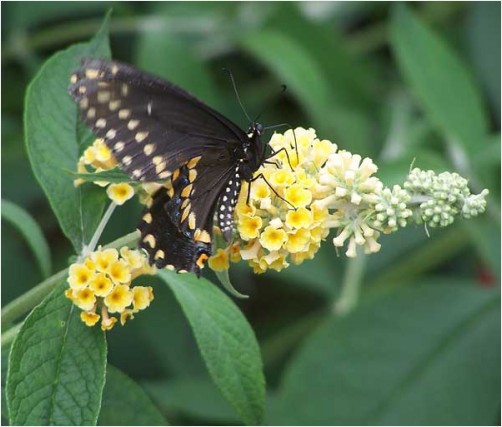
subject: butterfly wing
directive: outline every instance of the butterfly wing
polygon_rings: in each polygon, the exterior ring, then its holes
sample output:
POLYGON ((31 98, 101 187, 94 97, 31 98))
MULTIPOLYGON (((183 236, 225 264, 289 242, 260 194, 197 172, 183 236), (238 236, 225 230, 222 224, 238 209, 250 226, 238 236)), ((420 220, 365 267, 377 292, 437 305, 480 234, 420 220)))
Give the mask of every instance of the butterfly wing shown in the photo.
POLYGON ((177 86, 124 64, 98 59, 86 59, 71 77, 70 94, 78 104, 81 116, 84 121, 98 137, 102 138, 120 163, 122 169, 134 179, 145 181, 156 181, 165 179, 183 164, 204 154, 210 148, 220 149, 227 145, 233 146, 240 145, 248 137, 241 129, 223 116, 177 86))
POLYGON ((213 221, 216 209, 229 210, 218 214, 219 226, 228 226, 224 233, 227 238, 231 229, 234 202, 240 181, 238 174, 239 164, 234 152, 248 137, 243 131, 227 119, 186 92, 174 85, 124 64, 96 59, 83 60, 82 66, 71 76, 70 94, 78 104, 82 118, 98 137, 102 138, 120 163, 122 169, 134 179, 146 181, 165 181, 166 185, 155 194, 139 225, 141 234, 140 245, 147 251, 151 263, 159 267, 168 267, 180 271, 190 271, 200 275, 200 270, 211 253, 213 221))
MULTIPOLYGON (((164 187, 157 191, 153 198, 153 202, 143 216, 139 229, 141 233, 140 246, 147 251, 151 263, 159 267, 172 265, 173 269, 195 272, 198 276, 205 261, 211 253, 214 215, 216 208, 220 207, 219 199, 223 190, 234 182, 236 172, 234 167, 222 170, 215 161, 214 153, 209 152, 197 162, 190 162, 175 171, 164 187)), ((229 212, 226 216, 233 214, 229 212)))

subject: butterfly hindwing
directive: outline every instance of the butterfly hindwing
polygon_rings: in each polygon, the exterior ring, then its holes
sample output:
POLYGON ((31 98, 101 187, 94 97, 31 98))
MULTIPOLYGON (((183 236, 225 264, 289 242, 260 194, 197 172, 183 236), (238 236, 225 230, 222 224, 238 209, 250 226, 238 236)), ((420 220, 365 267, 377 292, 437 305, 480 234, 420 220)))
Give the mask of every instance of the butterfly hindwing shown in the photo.
MULTIPOLYGON (((181 272, 193 272, 199 276, 206 260, 211 254, 211 240, 207 230, 204 230, 204 235, 197 240, 179 231, 169 215, 171 199, 168 188, 162 187, 154 194, 151 205, 145 211, 138 227, 141 234, 139 244, 147 253, 151 264, 159 268, 169 268, 181 272)), ((212 228, 212 223, 207 226, 212 228)))

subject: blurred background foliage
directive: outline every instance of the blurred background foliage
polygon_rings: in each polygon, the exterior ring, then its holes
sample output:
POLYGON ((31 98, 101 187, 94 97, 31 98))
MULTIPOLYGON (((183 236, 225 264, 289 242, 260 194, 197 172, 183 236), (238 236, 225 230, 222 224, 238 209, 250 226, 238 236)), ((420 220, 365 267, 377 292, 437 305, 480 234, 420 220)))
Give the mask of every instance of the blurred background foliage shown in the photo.
MULTIPOLYGON (((402 183, 412 162, 422 169, 457 171, 470 180, 474 192, 490 188, 489 209, 479 220, 461 221, 446 229, 425 231, 423 227, 414 227, 381 239, 381 252, 351 263, 327 241, 315 259, 283 271, 256 276, 244 265, 236 265, 231 272, 235 286, 251 298, 237 302, 255 330, 260 343, 269 387, 267 424, 497 424, 500 416, 500 172, 500 2, 428 2, 403 5, 383 2, 43 2, 35 3, 11 2, 2 4, 2 197, 26 209, 39 223, 50 246, 54 273, 67 265, 72 251, 31 171, 23 143, 23 99, 28 84, 48 56, 76 41, 87 40, 96 32, 108 8, 113 8, 110 30, 113 57, 176 82, 244 127, 248 125, 222 67, 232 69, 241 97, 252 117, 265 108, 261 121, 266 125, 282 123, 315 128, 319 136, 335 142, 339 147, 374 159, 380 168, 378 174, 386 184, 402 183), (333 309, 345 282, 361 282, 359 305, 347 316, 335 315, 333 309), (285 95, 277 98, 282 83, 289 87, 285 95)), ((185 318, 170 292, 162 285, 155 287, 156 299, 152 307, 124 328, 116 328, 108 336, 110 362, 144 386, 172 424, 212 424, 240 422, 209 379, 185 318)), ((9 222, 2 222, 2 295, 3 305, 44 279, 24 239, 9 222)), ((106 242, 134 230, 140 210, 139 204, 130 202, 116 213, 102 241, 106 242)))

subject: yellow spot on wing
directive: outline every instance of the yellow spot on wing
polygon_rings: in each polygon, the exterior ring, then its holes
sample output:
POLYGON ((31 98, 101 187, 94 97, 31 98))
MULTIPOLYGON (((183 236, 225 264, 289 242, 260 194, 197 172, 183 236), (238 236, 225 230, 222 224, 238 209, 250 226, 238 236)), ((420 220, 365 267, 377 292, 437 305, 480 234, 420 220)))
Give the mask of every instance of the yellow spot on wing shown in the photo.
POLYGON ((200 156, 192 158, 187 164, 187 167, 191 169, 191 168, 195 167, 200 160, 201 158, 201 156, 200 156))
POLYGON ((95 69, 90 69, 90 68, 85 70, 85 76, 89 79, 96 79, 99 75, 99 70, 95 69))
POLYGON ((185 198, 189 197, 193 186, 194 185, 190 184, 185 187, 184 188, 181 193, 181 196, 185 198))
POLYGON ((200 255, 196 262, 196 263, 200 268, 204 268, 205 264, 205 262, 208 258, 208 255, 203 253, 203 254, 200 255))
POLYGON ((183 211, 181 219, 181 222, 184 222, 188 216, 190 212, 190 207, 192 206, 188 205, 183 211))
POLYGON ((196 218, 194 213, 192 211, 189 215, 188 224, 190 229, 195 229, 196 223, 196 218))
POLYGON ((145 214, 142 219, 144 219, 142 220, 149 224, 152 222, 152 216, 150 212, 149 212, 145 214))
POLYGON ((130 120, 127 125, 127 126, 129 130, 133 130, 138 126, 139 122, 138 120, 130 120))
POLYGON ((155 260, 160 259, 164 259, 165 257, 165 253, 164 251, 159 249, 155 254, 154 257, 155 260))
POLYGON ((155 238, 152 234, 148 234, 143 238, 143 242, 147 243, 149 244, 151 248, 155 248, 156 244, 156 242, 155 238))

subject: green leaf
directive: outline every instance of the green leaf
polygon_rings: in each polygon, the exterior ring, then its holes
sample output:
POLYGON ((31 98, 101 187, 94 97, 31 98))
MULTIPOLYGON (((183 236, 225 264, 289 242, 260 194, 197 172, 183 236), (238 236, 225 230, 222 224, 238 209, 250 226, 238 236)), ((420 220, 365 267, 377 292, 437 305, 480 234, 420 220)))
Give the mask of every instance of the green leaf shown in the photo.
POLYGON ((247 34, 241 40, 241 44, 245 50, 249 52, 274 71, 281 80, 286 84, 293 95, 297 98, 299 102, 313 118, 324 118, 324 110, 329 104, 329 84, 318 65, 308 52, 296 41, 280 32, 271 30, 262 30, 247 34))
POLYGON ((108 16, 101 29, 89 43, 78 44, 56 54, 47 61, 28 87, 25 103, 25 130, 27 150, 34 173, 45 193, 65 235, 70 239, 76 251, 80 252, 84 244, 88 243, 99 221, 105 201, 104 191, 94 186, 74 186, 72 178, 64 170, 75 170, 79 156, 79 147, 80 141, 77 135, 77 107, 67 92, 71 72, 78 67, 81 58, 88 56, 110 57, 108 37, 108 16))
POLYGON ((167 412, 176 412, 202 420, 209 420, 214 423, 238 424, 238 418, 234 412, 212 381, 191 378, 187 378, 162 381, 149 381, 142 384, 157 404, 167 412))
POLYGON ((218 279, 225 290, 226 290, 233 296, 237 298, 244 299, 250 298, 249 297, 249 296, 241 293, 237 290, 235 288, 232 284, 229 275, 229 270, 225 270, 221 271, 215 271, 215 274, 218 279))
POLYGON ((104 335, 98 328, 88 328, 80 319, 80 311, 64 296, 64 291, 67 286, 66 282, 62 282, 26 319, 13 344, 10 355, 6 391, 11 425, 95 425, 101 405, 101 396, 105 381, 106 353, 106 343, 104 335))
POLYGON ((164 279, 174 294, 181 306, 191 326, 199 348, 213 380, 246 424, 254 425, 260 424, 263 418, 265 399, 265 381, 262 369, 262 363, 259 348, 253 331, 243 315, 230 299, 216 286, 204 279, 198 279, 194 276, 181 276, 164 270, 158 273, 164 279))
POLYGON ((406 6, 399 5, 394 9, 391 28, 391 42, 394 53, 402 72, 431 120, 443 133, 447 138, 453 138, 459 142, 468 153, 474 153, 479 146, 480 140, 487 134, 488 124, 485 109, 480 93, 469 71, 456 54, 434 33, 413 15, 406 6))
POLYGON ((150 398, 138 384, 118 369, 108 364, 106 375, 106 384, 103 393, 101 408, 98 420, 98 425, 168 425, 168 424, 158 409, 152 402, 150 398))
POLYGON ((148 31, 140 33, 137 45, 137 64, 142 69, 162 77, 189 91, 206 103, 214 107, 218 107, 218 98, 214 83, 208 68, 208 63, 200 59, 196 54, 193 37, 185 39, 181 36, 172 37, 173 28, 171 22, 173 21, 172 4, 160 2, 155 4, 155 12, 157 16, 165 18, 162 31, 148 31))
POLYGON ((470 282, 437 280, 368 299, 344 319, 328 318, 290 364, 281 386, 277 403, 272 410, 271 424, 312 425, 479 425, 492 424, 498 417, 500 406, 500 293, 477 288, 470 282))
POLYGON ((361 113, 360 109, 349 106, 345 103, 337 105, 332 95, 332 87, 323 67, 308 46, 284 32, 272 29, 263 29, 259 31, 247 33, 241 38, 240 43, 243 48, 275 73, 280 82, 286 84, 289 92, 295 97, 298 103, 310 116, 310 122, 316 129, 320 138, 328 137, 344 147, 349 147, 354 151, 366 150, 372 135, 371 127, 367 116, 361 113))
POLYGON ((82 179, 87 182, 104 181, 111 183, 130 183, 137 184, 138 181, 133 180, 124 172, 117 168, 112 169, 94 173, 79 173, 69 170, 65 171, 72 175, 72 179, 78 178, 82 179))
POLYGON ((481 256, 484 262, 498 282, 500 282, 501 262, 501 256, 500 233, 501 232, 500 223, 489 218, 482 217, 478 217, 462 221, 462 227, 468 234, 479 255, 481 256))
POLYGON ((49 277, 51 270, 50 250, 41 229, 31 215, 23 209, 11 202, 6 200, 2 200, 2 218, 14 225, 24 237, 31 248, 39 265, 43 278, 49 277))
POLYGON ((466 24, 467 46, 475 68, 476 73, 481 82, 483 83, 486 95, 491 103, 495 118, 500 128, 501 100, 501 41, 499 37, 492 36, 500 32, 501 24, 501 6, 499 2, 469 2, 466 14, 466 24))

